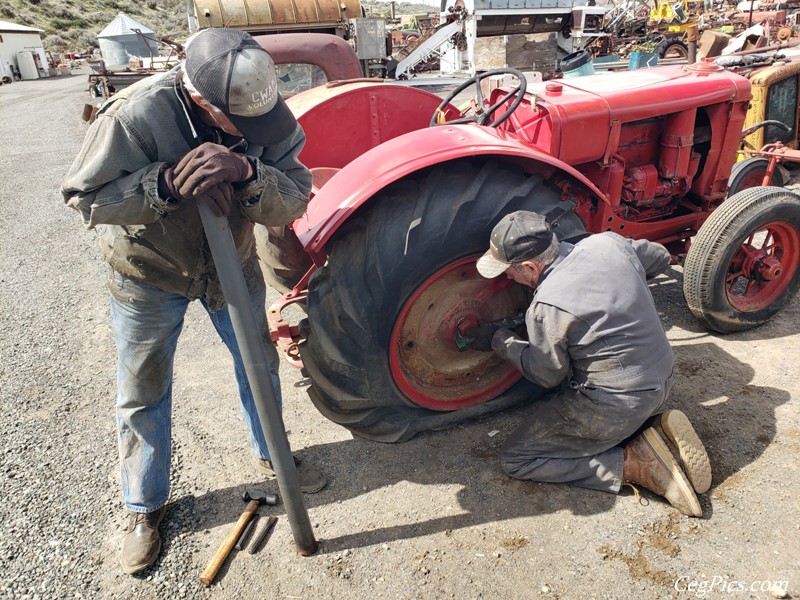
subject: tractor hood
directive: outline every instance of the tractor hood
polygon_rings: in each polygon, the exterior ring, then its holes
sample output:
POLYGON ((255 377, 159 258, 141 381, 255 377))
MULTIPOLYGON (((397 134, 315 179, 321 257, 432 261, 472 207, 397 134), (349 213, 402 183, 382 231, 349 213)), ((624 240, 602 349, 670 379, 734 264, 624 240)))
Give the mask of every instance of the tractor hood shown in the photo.
POLYGON ((628 123, 724 102, 741 102, 751 100, 750 84, 746 78, 706 63, 690 66, 669 66, 563 79, 528 86, 528 93, 535 94, 539 118, 525 122, 522 112, 518 111, 509 127, 540 149, 569 164, 579 164, 595 160, 604 155, 614 123, 628 123))

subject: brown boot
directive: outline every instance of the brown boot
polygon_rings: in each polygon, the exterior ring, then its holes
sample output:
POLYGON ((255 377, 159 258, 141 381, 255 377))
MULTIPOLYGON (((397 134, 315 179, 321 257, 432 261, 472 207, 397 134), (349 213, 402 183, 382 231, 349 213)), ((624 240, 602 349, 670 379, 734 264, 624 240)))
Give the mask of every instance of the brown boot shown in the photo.
POLYGON ((682 468, 696 493, 706 493, 711 486, 712 478, 710 459, 699 437, 685 414, 677 410, 670 410, 653 417, 647 425, 654 428, 659 433, 682 468))
POLYGON ((121 557, 121 565, 124 573, 131 574, 141 571, 152 565, 158 557, 161 547, 161 539, 159 531, 159 527, 165 513, 165 507, 162 507, 151 513, 139 513, 130 511, 126 537, 123 542, 121 557))
POLYGON ((671 454, 664 441, 655 429, 649 428, 627 445, 624 449, 623 479, 627 482, 638 484, 667 499, 671 505, 685 515, 698 517, 702 516, 702 511, 698 500, 687 478, 671 454))

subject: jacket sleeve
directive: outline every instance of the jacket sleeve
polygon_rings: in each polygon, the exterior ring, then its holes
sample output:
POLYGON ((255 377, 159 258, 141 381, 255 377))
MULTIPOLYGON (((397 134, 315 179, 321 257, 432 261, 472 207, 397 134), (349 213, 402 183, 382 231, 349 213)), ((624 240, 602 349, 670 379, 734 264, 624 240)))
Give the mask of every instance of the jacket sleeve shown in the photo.
POLYGON ((669 252, 663 245, 645 240, 632 240, 628 239, 627 241, 635 252, 645 271, 647 280, 663 272, 669 265, 671 261, 671 256, 669 252))
POLYGON ((100 224, 129 225, 149 224, 178 207, 160 198, 158 194, 158 175, 167 163, 151 161, 145 152, 134 133, 111 110, 111 114, 102 112, 88 131, 81 150, 72 165, 62 185, 61 190, 65 203, 80 212, 86 226, 90 229, 100 224))
POLYGON ((298 156, 304 145, 306 137, 299 123, 293 133, 280 143, 264 149, 261 155, 253 161, 256 175, 253 180, 236 192, 235 199, 239 202, 246 217, 254 222, 269 226, 285 225, 299 217, 305 212, 311 189, 311 172, 299 161, 298 156))
POLYGON ((498 355, 514 364, 526 378, 546 388, 557 387, 567 376, 570 369, 570 361, 568 351, 567 333, 574 319, 570 314, 547 304, 535 303, 526 315, 526 325, 529 341, 522 339, 509 330, 501 328, 495 334, 492 340, 492 348, 498 355))

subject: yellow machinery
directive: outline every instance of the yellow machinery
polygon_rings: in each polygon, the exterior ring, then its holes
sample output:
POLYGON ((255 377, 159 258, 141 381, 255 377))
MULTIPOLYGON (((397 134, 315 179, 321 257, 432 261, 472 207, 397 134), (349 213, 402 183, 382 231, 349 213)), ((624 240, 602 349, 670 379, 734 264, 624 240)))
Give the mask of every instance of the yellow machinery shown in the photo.
POLYGON ((764 67, 753 72, 749 77, 751 83, 753 98, 745 119, 745 129, 768 120, 778 121, 789 127, 789 132, 771 124, 757 129, 743 140, 742 150, 757 150, 762 148, 765 144, 780 141, 789 148, 798 149, 798 113, 800 94, 800 61, 776 66, 764 67))
POLYGON ((657 27, 659 31, 665 31, 673 33, 684 33, 690 25, 696 25, 696 19, 691 19, 687 0, 680 0, 674 2, 659 0, 651 10, 649 19, 651 23, 657 27))

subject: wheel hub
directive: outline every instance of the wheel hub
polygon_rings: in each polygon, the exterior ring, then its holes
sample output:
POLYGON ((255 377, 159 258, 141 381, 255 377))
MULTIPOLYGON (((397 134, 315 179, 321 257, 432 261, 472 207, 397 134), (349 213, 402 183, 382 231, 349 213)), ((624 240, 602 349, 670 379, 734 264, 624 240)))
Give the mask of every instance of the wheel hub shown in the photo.
POLYGON ((461 353, 455 342, 458 326, 463 330, 480 321, 490 321, 525 311, 529 301, 527 289, 505 278, 485 279, 476 272, 475 257, 458 262, 439 271, 426 281, 405 304, 393 329, 389 354, 394 382, 413 404, 436 410, 455 410, 482 403, 502 393, 521 377, 519 371, 493 353, 470 350, 461 353))
POLYGON ((800 264, 800 237, 792 225, 781 220, 767 224, 752 232, 742 244, 731 262, 726 279, 726 287, 729 301, 737 310, 748 311, 756 311, 767 307, 784 291, 791 281, 800 264))
POLYGON ((772 256, 764 256, 755 262, 752 277, 761 281, 772 281, 778 278, 782 271, 782 266, 779 260, 772 256))

